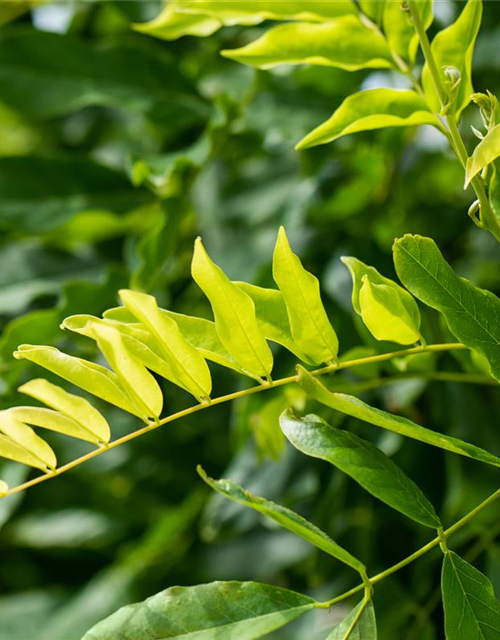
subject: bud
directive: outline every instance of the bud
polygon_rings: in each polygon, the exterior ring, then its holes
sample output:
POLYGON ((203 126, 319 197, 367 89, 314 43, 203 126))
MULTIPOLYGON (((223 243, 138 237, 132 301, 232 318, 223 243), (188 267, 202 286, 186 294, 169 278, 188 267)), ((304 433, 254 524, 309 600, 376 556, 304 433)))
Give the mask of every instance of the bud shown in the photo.
POLYGON ((479 107, 482 120, 485 127, 488 132, 496 126, 499 112, 499 103, 497 98, 489 91, 486 93, 474 93, 471 97, 472 101, 479 107))

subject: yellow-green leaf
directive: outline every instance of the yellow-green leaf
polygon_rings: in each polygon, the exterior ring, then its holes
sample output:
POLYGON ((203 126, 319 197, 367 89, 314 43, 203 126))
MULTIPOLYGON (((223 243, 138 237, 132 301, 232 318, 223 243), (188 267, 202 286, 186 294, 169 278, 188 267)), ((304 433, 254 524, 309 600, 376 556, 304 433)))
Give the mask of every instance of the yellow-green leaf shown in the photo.
POLYGON ((467 161, 465 187, 467 187, 470 182, 480 171, 499 157, 500 157, 500 124, 494 127, 476 147, 472 155, 467 161))
MULTIPOLYGON (((419 39, 411 19, 409 11, 405 9, 402 2, 392 0, 385 3, 382 24, 390 49, 406 61, 413 67, 418 49, 419 39)), ((417 4, 421 22, 426 30, 429 28, 433 20, 433 15, 432 0, 420 0, 417 4)))
POLYGON ((316 364, 336 361, 338 352, 338 339, 326 313, 321 299, 319 281, 315 276, 305 270, 300 260, 291 250, 284 228, 280 227, 273 258, 273 277, 283 295, 285 301, 293 339, 302 351, 316 364))
POLYGON ((85 430, 76 422, 69 417, 57 411, 51 409, 28 406, 20 406, 9 409, 9 413, 17 420, 30 425, 44 428, 50 430, 97 444, 100 444, 94 435, 85 430))
POLYGON ((208 36, 215 32, 222 26, 219 20, 215 19, 203 14, 195 14, 181 12, 177 9, 183 4, 183 0, 172 0, 166 4, 160 14, 154 19, 146 23, 133 25, 134 30, 165 40, 175 40, 185 35, 202 36, 208 36))
POLYGON ((42 462, 36 457, 34 456, 25 449, 6 436, 0 434, 0 458, 4 458, 27 465, 28 466, 39 469, 45 472, 49 470, 46 464, 42 462))
MULTIPOLYGON (((5 481, 1 480, 0 481, 0 496, 2 496, 6 494, 8 492, 9 488, 8 484, 5 481)), ((0 446, 0 451, 1 449, 1 444, 0 446)), ((0 455, 1 457, 1 452, 0 455)))
POLYGON ((33 379, 21 386, 18 391, 34 398, 66 416, 76 423, 78 430, 68 435, 94 442, 109 442, 110 436, 110 427, 103 415, 88 402, 85 398, 69 393, 60 387, 44 379, 33 379))
POLYGON ((0 411, 0 430, 5 436, 32 456, 38 463, 37 467, 45 470, 50 469, 54 469, 57 465, 57 460, 54 452, 48 444, 34 432, 34 430, 19 420, 8 410, 0 411))
POLYGON ((389 49, 382 35, 362 22, 357 16, 349 15, 321 24, 295 23, 282 25, 272 28, 257 40, 239 49, 221 51, 225 57, 259 68, 266 69, 283 64, 311 64, 336 67, 351 71, 367 68, 392 68, 393 62, 389 49))
POLYGON ((414 126, 424 124, 438 124, 438 119, 430 110, 424 99, 415 92, 410 90, 401 90, 382 88, 362 91, 349 96, 334 113, 330 118, 307 135, 297 144, 296 149, 303 149, 331 142, 343 136, 358 132, 388 127, 414 126))
POLYGON ((216 330, 221 341, 234 359, 247 371, 259 377, 269 377, 273 364, 273 358, 269 347, 257 323, 254 303, 249 296, 230 280, 218 266, 211 260, 202 243, 201 239, 197 239, 192 264, 192 274, 194 279, 210 301, 215 319, 216 330))

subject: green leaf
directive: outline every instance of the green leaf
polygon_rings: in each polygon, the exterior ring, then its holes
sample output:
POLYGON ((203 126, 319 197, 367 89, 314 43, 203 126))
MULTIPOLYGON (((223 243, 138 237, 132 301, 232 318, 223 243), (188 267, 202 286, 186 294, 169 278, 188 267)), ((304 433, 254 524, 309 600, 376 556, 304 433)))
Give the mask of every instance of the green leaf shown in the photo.
POLYGON ((123 303, 153 336, 165 360, 169 363, 176 378, 197 398, 201 401, 206 401, 210 397, 212 382, 209 368, 204 358, 199 351, 186 340, 175 321, 161 312, 154 297, 147 294, 125 290, 120 290, 120 296, 123 303))
POLYGON ((44 379, 33 379, 19 387, 18 391, 36 399, 69 418, 76 424, 77 431, 68 435, 94 442, 109 442, 110 436, 110 427, 103 415, 85 399, 70 393, 44 379))
POLYGON ((500 124, 494 127, 476 147, 472 155, 467 161, 465 187, 467 187, 472 179, 481 171, 500 156, 500 124))
POLYGON ((373 605, 371 601, 362 600, 333 630, 325 640, 362 640, 377 640, 377 631, 375 613, 373 605))
POLYGON ((192 587, 173 587, 157 594, 143 602, 125 607, 98 624, 86 634, 82 640, 115 640, 119 637, 127 637, 136 640, 162 640, 191 637, 195 640, 255 640, 281 627, 314 608, 314 601, 309 597, 277 587, 251 582, 216 582, 192 587))
MULTIPOLYGON (((444 82, 443 69, 450 67, 457 69, 460 75, 460 82, 455 89, 448 87, 451 98, 448 110, 460 117, 461 112, 470 102, 473 91, 471 76, 472 59, 475 41, 480 26, 482 13, 482 0, 469 0, 465 6, 461 14, 453 24, 437 33, 431 45, 431 49, 439 71, 444 82)), ((428 64, 424 64, 422 79, 424 91, 431 107, 436 112, 441 112, 441 105, 431 75, 428 64)))
POLYGON ((450 330, 456 338, 468 347, 477 351, 489 361, 493 378, 500 381, 500 299, 490 292, 473 286, 470 282, 458 276, 445 260, 433 240, 416 235, 407 235, 395 241, 393 248, 395 267, 401 281, 416 297, 429 306, 441 312, 444 316, 450 330))
POLYGON ((403 344, 411 344, 418 341, 421 337, 419 332, 420 320, 420 315, 417 304, 411 294, 391 280, 383 276, 375 269, 352 257, 341 257, 342 262, 348 267, 353 281, 352 300, 353 308, 362 318, 365 324, 376 339, 393 341, 403 344))
MULTIPOLYGON (((5 481, 1 480, 0 481, 0 496, 3 496, 8 492, 9 488, 8 484, 5 481)), ((1 451, 1 442, 0 444, 0 453, 1 451)), ((0 455, 1 457, 1 452, 0 455)))
POLYGON ((489 579, 474 567, 453 552, 449 551, 444 556, 442 575, 442 591, 445 619, 446 640, 498 640, 500 636, 500 603, 495 596, 492 584, 489 579))
POLYGON ((74 34, 64 35, 38 30, 25 29, 0 32, 0 100, 18 111, 30 120, 45 120, 71 113, 89 106, 97 105, 127 110, 148 116, 160 124, 175 121, 175 126, 179 128, 198 122, 203 122, 208 114, 208 107, 180 74, 173 63, 167 63, 158 51, 145 48, 109 44, 105 47, 92 46, 88 40, 79 40, 74 34))
POLYGON ((318 380, 299 365, 298 370, 298 382, 307 394, 319 402, 342 413, 391 431, 427 444, 495 466, 500 466, 500 458, 480 448, 456 438, 430 430, 407 419, 370 406, 356 397, 347 394, 331 392, 318 380))
POLYGON ((257 322, 261 331, 266 338, 283 346, 295 355, 301 360, 313 365, 318 363, 310 358, 294 341, 287 313, 286 303, 282 293, 277 290, 264 288, 242 282, 234 282, 238 287, 250 296, 254 303, 256 312, 257 322))
MULTIPOLYGON (((383 28, 386 35, 388 44, 391 50, 413 66, 417 54, 419 39, 411 20, 409 11, 405 10, 401 2, 390 1, 385 3, 383 18, 383 28)), ((433 22, 433 13, 432 0, 419 0, 416 6, 420 14, 420 19, 426 31, 433 22)))
POLYGON ((202 13, 185 13, 178 10, 185 2, 182 0, 174 0, 166 3, 160 14, 154 19, 146 23, 132 25, 134 30, 165 40, 175 40, 185 35, 190 35, 203 37, 210 35, 216 31, 222 26, 220 21, 202 13))
POLYGON ((387 3, 386 0, 359 0, 359 5, 362 12, 377 24, 380 25, 381 23, 383 14, 387 3))
POLYGON ((66 380, 92 394, 126 411, 142 418, 142 413, 125 393, 116 374, 97 364, 65 354, 54 347, 38 345, 20 345, 13 356, 18 359, 27 359, 45 368, 66 380))
POLYGON ((328 535, 299 515, 289 509, 251 493, 232 481, 227 479, 214 480, 208 476, 202 468, 198 465, 198 472, 204 481, 213 489, 227 498, 247 507, 252 508, 313 545, 359 572, 364 573, 366 569, 362 563, 331 539, 328 535))
POLYGON ((311 64, 336 67, 350 71, 368 68, 392 68, 393 64, 391 55, 383 36, 361 22, 357 16, 348 15, 323 24, 294 23, 274 27, 257 40, 239 49, 221 51, 223 56, 262 69, 267 69, 282 64, 311 64))
POLYGON ((57 466, 57 459, 51 447, 28 426, 18 419, 8 410, 0 411, 0 431, 10 440, 16 445, 26 451, 32 459, 38 461, 37 467, 44 470, 53 469, 57 466))
POLYGON ((310 415, 300 418, 289 410, 282 414, 280 421, 281 428, 291 444, 304 454, 329 462, 351 477, 367 491, 388 505, 414 520, 428 527, 435 528, 440 527, 440 521, 432 505, 414 482, 389 458, 373 444, 349 432, 331 426, 315 415, 310 415))
POLYGON ((239 363, 242 368, 254 375, 261 377, 269 377, 273 364, 273 357, 268 345, 257 324, 255 306, 250 297, 232 282, 216 264, 211 260, 204 247, 199 237, 195 244, 195 248, 192 264, 192 276, 195 281, 209 299, 214 313, 216 329, 220 339, 235 361, 239 363))
POLYGON ((308 0, 307 5, 301 0, 261 0, 200 0, 190 1, 183 1, 180 7, 181 11, 198 14, 203 14, 219 20, 221 24, 230 26, 235 24, 248 25, 255 25, 267 20, 293 20, 319 22, 345 15, 357 13, 354 3, 349 0, 308 0))
POLYGON ((2 457, 35 468, 37 468, 45 472, 50 470, 45 463, 33 455, 24 448, 16 443, 10 438, 0 434, 0 457, 2 457))
MULTIPOLYGON (((358 132, 388 127, 413 126, 423 124, 438 124, 438 119, 430 110, 424 99, 415 92, 410 90, 401 90, 382 88, 362 91, 349 96, 332 115, 330 119, 326 121, 311 132, 297 144, 296 149, 303 149, 331 142, 343 136, 358 132)), ((392 2, 388 4, 398 4, 392 2)))
POLYGON ((325 311, 321 298, 319 282, 316 277, 304 269, 300 260, 291 250, 284 228, 280 227, 273 258, 273 277, 283 295, 285 301, 293 339, 315 364, 323 362, 336 362, 338 351, 338 339, 325 311))

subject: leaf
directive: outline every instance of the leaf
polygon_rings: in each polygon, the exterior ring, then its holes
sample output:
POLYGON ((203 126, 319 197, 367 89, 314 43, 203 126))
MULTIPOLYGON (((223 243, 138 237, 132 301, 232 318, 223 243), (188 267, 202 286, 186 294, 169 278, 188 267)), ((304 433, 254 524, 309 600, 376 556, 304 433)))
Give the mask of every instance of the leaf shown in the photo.
POLYGON ((377 631, 374 607, 371 601, 362 600, 333 630, 325 640, 361 640, 377 640, 377 631), (359 616, 352 630, 348 636, 346 635, 357 616, 359 616))
MULTIPOLYGON (((9 488, 8 484, 5 481, 1 480, 0 481, 0 496, 3 496, 8 492, 9 488)), ((0 446, 1 448, 1 444, 0 446)))
POLYGON ((137 640, 163 640, 188 637, 198 640, 233 640, 255 640, 283 626, 301 615, 314 608, 314 601, 309 597, 277 587, 251 582, 215 582, 191 587, 172 587, 149 598, 142 603, 127 606, 98 624, 86 634, 82 640, 115 640, 119 637, 137 640))
POLYGON ((122 214, 151 201, 151 195, 143 190, 133 188, 123 174, 87 160, 73 157, 59 158, 18 157, 16 158, 0 158, 0 190, 3 196, 0 202, 0 229, 10 229, 31 234, 53 230, 80 212, 92 209, 100 209, 122 214))
POLYGON ((274 27, 257 40, 239 49, 221 51, 223 56, 262 69, 268 69, 281 64, 311 64, 336 67, 350 71, 366 68, 392 68, 393 64, 390 52, 382 35, 362 23, 357 16, 348 15, 323 24, 292 23, 274 27))
POLYGON ((364 14, 374 21, 376 24, 380 25, 381 23, 386 4, 388 4, 386 0, 359 0, 359 4, 360 8, 364 14))
POLYGON ((285 435, 292 445, 304 454, 329 462, 351 477, 367 491, 388 505, 414 520, 428 527, 435 528, 440 527, 440 521, 432 505, 414 482, 389 458, 373 444, 349 432, 331 426, 313 414, 300 418, 289 410, 281 414, 280 425, 285 435))
POLYGON ((94 442, 109 442, 110 436, 110 427, 103 415, 84 398, 69 393, 60 387, 44 379, 33 379, 19 387, 18 391, 36 399, 69 418, 75 423, 79 434, 74 433, 68 434, 78 438, 84 439, 94 442))
POLYGON ((209 477, 199 465, 197 469, 202 479, 213 489, 225 497, 244 506, 252 508, 313 545, 359 572, 364 573, 366 569, 362 563, 335 542, 325 533, 299 515, 287 508, 258 496, 254 495, 237 484, 227 479, 215 480, 209 477))
POLYGON ((161 313, 154 297, 147 294, 125 290, 120 290, 120 296, 123 303, 153 336, 165 360, 168 361, 176 378, 197 398, 201 401, 209 399, 212 386, 210 371, 204 358, 197 349, 186 340, 180 330, 175 320, 161 313))
POLYGON ((442 591, 445 619, 446 640, 498 640, 500 636, 500 603, 495 597, 493 587, 489 579, 479 571, 452 551, 445 552, 442 573, 442 591))
POLYGON ((456 438, 430 430, 407 419, 370 406, 361 400, 353 396, 341 393, 335 393, 326 388, 323 384, 299 365, 298 370, 298 382, 307 394, 319 402, 342 413, 391 431, 427 444, 495 466, 500 466, 500 458, 480 448, 456 438))
POLYGON ((166 63, 164 57, 157 51, 109 43, 107 47, 92 46, 88 41, 78 39, 75 35, 64 35, 27 28, 0 32, 0 100, 16 110, 30 120, 45 120, 64 115, 94 105, 107 106, 146 115, 160 124, 175 121, 175 126, 179 128, 204 121, 209 112, 208 107, 180 74, 173 63, 166 63))
POLYGON ((467 160, 465 187, 467 187, 472 179, 481 171, 500 156, 500 125, 496 125, 479 143, 474 150, 473 155, 467 160))
POLYGON ((184 4, 183 0, 172 0, 165 5, 159 15, 154 19, 146 23, 134 24, 133 29, 151 36, 166 40, 175 40, 185 35, 202 36, 200 37, 208 36, 216 31, 222 26, 220 21, 201 13, 185 13, 178 10, 181 5, 184 4))
POLYGON ((242 282, 234 282, 243 291, 248 294, 255 304, 257 322, 261 331, 266 338, 283 346, 303 361, 311 365, 318 364, 306 354, 294 341, 288 317, 286 304, 282 293, 277 290, 264 288, 242 282))
POLYGON ((127 347, 122 335, 118 330, 103 323, 91 325, 100 349, 115 372, 122 387, 140 410, 141 416, 146 422, 151 418, 157 419, 160 415, 163 407, 163 395, 158 384, 153 376, 133 353, 127 347))
POLYGON ((352 0, 309 0, 305 6, 303 0, 263 0, 199 0, 191 1, 183 1, 180 7, 181 11, 209 16, 218 20, 224 25, 229 26, 237 24, 246 25, 255 25, 267 20, 293 20, 319 22, 350 14, 356 14, 356 8, 352 0))
POLYGON ((40 469, 45 472, 50 470, 45 463, 44 463, 30 453, 23 447, 17 444, 11 439, 3 435, 0 435, 0 457, 2 457, 32 467, 40 469))
POLYGON ((388 340, 398 342, 402 344, 412 344, 421 338, 419 331, 420 321, 420 315, 417 304, 411 294, 391 280, 383 276, 373 267, 367 265, 354 257, 341 257, 342 262, 348 267, 353 281, 352 300, 353 308, 361 317, 372 334, 379 340, 388 340))
MULTIPOLYGON (((9 440, 29 454, 27 459, 31 459, 38 462, 38 464, 32 464, 32 462, 24 462, 31 466, 35 466, 45 471, 53 469, 57 466, 57 459, 51 447, 28 426, 18 419, 8 410, 0 411, 0 430, 9 440)), ((15 457, 5 456, 15 460, 15 457)), ((23 463, 23 460, 17 460, 23 463)))
MULTIPOLYGON (((347 98, 343 102, 330 118, 311 132, 297 144, 296 149, 303 149, 331 142, 343 136, 354 133, 388 127, 413 126, 423 124, 438 124, 438 119, 430 110, 424 99, 414 91, 382 88, 367 90, 355 93, 347 98)), ((398 4, 392 1, 388 4, 398 4)))
POLYGON ((493 293, 473 286, 469 281, 456 275, 444 258, 433 240, 416 235, 407 235, 395 241, 393 248, 395 266, 399 278, 412 294, 429 306, 441 312, 444 316, 450 330, 455 337, 468 347, 477 351, 489 361, 494 379, 500 380, 500 300, 493 293))
POLYGON ((142 418, 142 413, 125 393, 115 373, 97 364, 65 354, 54 347, 38 345, 20 345, 13 356, 18 359, 26 359, 36 363, 75 385, 96 396, 126 411, 142 418))
MULTIPOLYGON (((482 0, 469 0, 457 20, 448 27, 438 32, 431 44, 431 49, 443 81, 443 69, 447 67, 453 67, 458 70, 461 79, 457 88, 451 91, 450 109, 458 118, 464 109, 470 102, 473 91, 471 76, 472 59, 475 41, 480 26, 482 13, 482 0)), ((431 108, 436 112, 441 112, 441 105, 431 75, 428 64, 424 64, 422 79, 424 91, 431 108)))
POLYGON ((212 262, 199 237, 195 244, 195 248, 192 264, 192 276, 209 300, 214 314, 216 330, 221 341, 234 359, 243 368, 254 375, 261 377, 269 377, 273 364, 273 357, 268 345, 257 324, 254 304, 250 297, 232 282, 216 264, 212 262))
POLYGON ((318 279, 304 269, 300 260, 291 250, 284 228, 280 227, 273 258, 273 277, 283 295, 285 301, 293 339, 302 350, 317 364, 324 362, 337 362, 338 346, 338 339, 325 311, 320 294, 320 288, 318 279))
MULTIPOLYGON (((410 64, 412 67, 415 62, 419 42, 419 38, 412 23, 409 12, 403 8, 402 3, 398 2, 389 1, 385 3, 383 18, 383 28, 386 35, 389 48, 410 64)), ((432 0, 419 0, 416 7, 420 14, 420 18, 425 30, 429 28, 433 20, 433 13, 432 0)))

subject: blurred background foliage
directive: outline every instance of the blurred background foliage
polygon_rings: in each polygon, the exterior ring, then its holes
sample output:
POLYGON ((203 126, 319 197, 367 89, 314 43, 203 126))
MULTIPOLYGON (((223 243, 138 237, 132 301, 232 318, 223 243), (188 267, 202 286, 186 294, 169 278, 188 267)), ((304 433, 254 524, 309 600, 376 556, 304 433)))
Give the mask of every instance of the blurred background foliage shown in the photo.
MULTIPOLYGON (((255 71, 219 56, 219 50, 244 44, 268 26, 224 28, 208 38, 184 37, 174 42, 156 40, 131 29, 131 24, 153 19, 162 8, 156 0, 61 2, 0 2, 0 407, 20 402, 15 388, 37 369, 11 357, 19 342, 60 344, 76 355, 95 357, 91 341, 61 333, 58 325, 65 316, 76 313, 99 314, 117 303, 117 288, 128 286, 155 294, 165 308, 206 316, 209 310, 188 274, 194 238, 201 234, 212 256, 233 279, 269 285, 272 249, 279 224, 284 224, 296 252, 322 282, 324 298, 344 352, 370 353, 377 347, 352 315, 349 278, 338 257, 353 254, 393 277, 390 248, 394 238, 408 232, 432 236, 458 271, 480 286, 500 291, 500 254, 494 240, 471 223, 466 214, 472 195, 463 191, 463 172, 441 135, 429 127, 392 129, 349 136, 336 143, 297 154, 293 144, 330 115, 345 97, 360 87, 394 86, 399 80, 390 72, 349 72, 321 67, 281 67, 271 72, 255 71)), ((198 462, 213 476, 226 475, 262 495, 298 510, 355 552, 376 573, 425 542, 426 533, 359 490, 345 476, 284 446, 276 419, 286 405, 311 410, 297 389, 285 388, 196 414, 113 451, 61 477, 0 502, 0 640, 78 640, 90 626, 125 603, 144 598, 164 588, 222 579, 260 579, 327 598, 353 585, 357 578, 336 562, 242 508, 210 495, 195 472, 198 462)), ((337 379, 344 388, 366 389, 368 400, 500 454, 498 417, 500 396, 496 389, 411 378, 412 362, 337 379), (390 384, 365 383, 363 377, 383 374, 398 378, 390 384)), ((347 426, 378 442, 422 487, 450 522, 499 485, 493 470, 346 419, 347 426)), ((375 597, 381 639, 433 640, 442 637, 438 586, 439 550, 379 585, 375 597)), ((487 1, 474 62, 474 89, 499 94, 500 4, 487 1)), ((499 512, 494 507, 455 539, 500 588, 499 512)), ((330 612, 310 615, 272 638, 320 640, 345 612, 344 603, 330 612)), ((450 23, 463 3, 441 0, 435 3, 436 25, 450 23)), ((131 417, 102 406, 117 436, 135 428, 131 417)), ((242 382, 225 369, 215 369, 216 394, 236 390, 242 382)), ((49 433, 64 462, 80 454, 77 443, 49 433)), ((164 384, 167 412, 185 407, 186 397, 164 384)), ((13 486, 25 479, 19 466, 3 462, 2 475, 13 486)), ((439 341, 447 336, 429 309, 426 330, 439 341)), ((293 359, 278 350, 277 374, 293 372, 293 359)), ((466 136, 479 117, 471 106, 463 129, 466 136)), ((459 369, 452 355, 442 356, 445 369, 459 369)))

